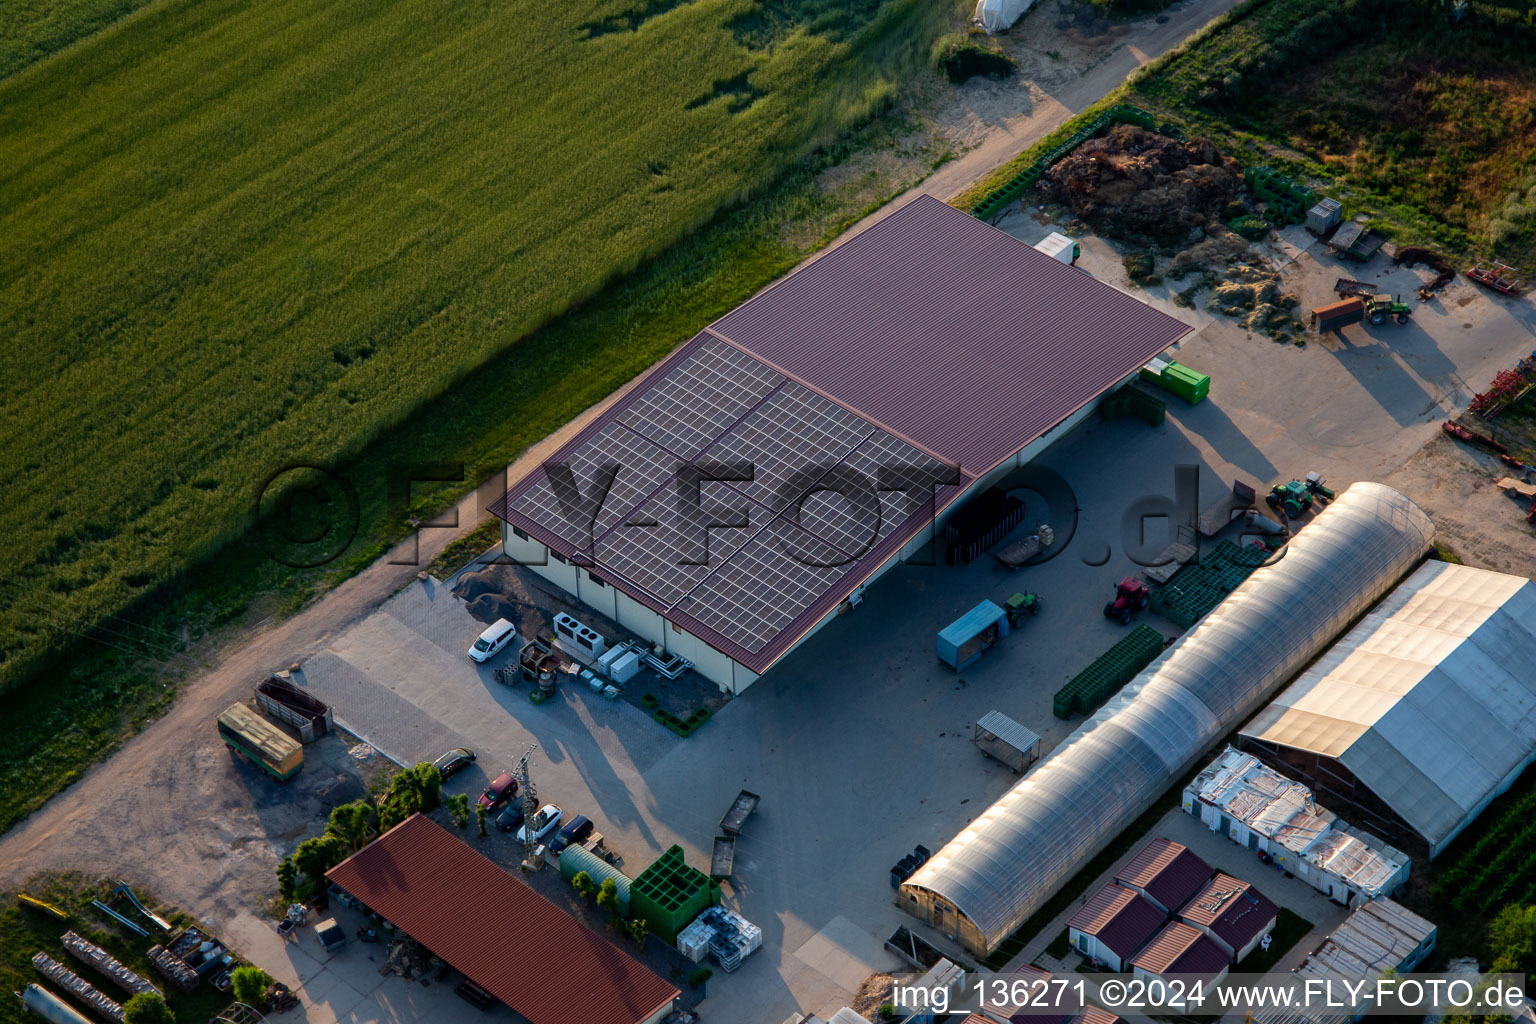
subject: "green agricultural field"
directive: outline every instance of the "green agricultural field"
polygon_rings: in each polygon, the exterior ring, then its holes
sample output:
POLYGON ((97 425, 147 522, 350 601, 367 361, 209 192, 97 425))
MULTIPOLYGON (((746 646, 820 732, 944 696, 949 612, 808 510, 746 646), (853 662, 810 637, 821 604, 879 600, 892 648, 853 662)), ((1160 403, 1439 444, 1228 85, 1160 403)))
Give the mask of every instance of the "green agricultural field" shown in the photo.
POLYGON ((1133 81, 1129 99, 1209 135, 1247 163, 1269 162, 1304 177, 1325 181, 1351 208, 1379 216, 1405 240, 1423 241, 1455 251, 1494 255, 1529 269, 1536 267, 1536 33, 1536 3, 1471 0, 1459 21, 1441 0, 1247 0, 1185 47, 1133 81))
MULTIPOLYGON (((287 465, 345 463, 441 395, 488 387, 472 373, 494 357, 502 374, 520 372, 519 349, 535 331, 744 199, 769 187, 816 146, 880 105, 920 60, 950 9, 908 0, 659 0, 558 5, 332 0, 166 0, 0 82, 0 332, 9 348, 0 416, 0 459, 11 496, 0 513, 0 689, 28 676, 65 640, 106 623, 249 528, 261 481, 287 465)), ((557 352, 541 341, 501 413, 546 431, 655 356, 655 338, 638 348, 611 314, 589 332, 562 332, 557 352)), ((710 300, 761 282, 714 264, 710 300)))
POLYGON ((146 4, 149 0, 5 0, 0 6, 0 79, 5 77, 85 37, 146 4))

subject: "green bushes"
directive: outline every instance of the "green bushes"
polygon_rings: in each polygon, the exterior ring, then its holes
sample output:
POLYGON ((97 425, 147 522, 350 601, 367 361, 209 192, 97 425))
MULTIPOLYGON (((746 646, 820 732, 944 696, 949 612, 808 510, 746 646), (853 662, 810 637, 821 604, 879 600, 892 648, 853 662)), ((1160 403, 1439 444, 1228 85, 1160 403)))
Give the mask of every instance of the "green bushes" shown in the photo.
POLYGON ((266 993, 270 980, 267 974, 258 967, 250 966, 241 966, 232 971, 232 995, 235 1000, 260 1010, 266 1000, 266 993))
POLYGON ((953 84, 961 84, 976 76, 984 76, 994 79, 1001 79, 1012 75, 1016 67, 1012 58, 970 37, 959 34, 941 36, 933 45, 930 56, 933 66, 953 84))
POLYGON ((156 993, 142 992, 133 996, 123 1004, 124 1015, 123 1020, 124 1024, 175 1024, 175 1016, 166 1004, 164 997, 156 993))

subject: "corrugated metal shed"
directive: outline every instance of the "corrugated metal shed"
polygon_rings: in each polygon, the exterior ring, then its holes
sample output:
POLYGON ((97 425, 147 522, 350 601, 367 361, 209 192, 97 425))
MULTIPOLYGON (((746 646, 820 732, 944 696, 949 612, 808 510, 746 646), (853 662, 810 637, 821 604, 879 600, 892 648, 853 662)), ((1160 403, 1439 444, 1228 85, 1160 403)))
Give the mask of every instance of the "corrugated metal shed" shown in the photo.
POLYGON ((1318 976, 1339 976, 1380 975, 1390 970, 1400 971, 1432 947, 1438 930, 1432 923, 1391 900, 1379 899, 1362 903, 1297 969, 1298 974, 1318 976))
POLYGON ((1424 838, 1436 854, 1536 757, 1536 635, 1536 582, 1474 567, 1428 561, 1240 731, 1244 738, 1336 759, 1424 838))
POLYGON ((1022 752, 1030 752, 1041 741, 1040 736, 998 710, 991 710, 977 720, 975 725, 1022 752))
POLYGON ((677 997, 680 991, 428 818, 417 813, 327 873, 328 878, 534 1024, 632 1024, 648 1020, 677 997))

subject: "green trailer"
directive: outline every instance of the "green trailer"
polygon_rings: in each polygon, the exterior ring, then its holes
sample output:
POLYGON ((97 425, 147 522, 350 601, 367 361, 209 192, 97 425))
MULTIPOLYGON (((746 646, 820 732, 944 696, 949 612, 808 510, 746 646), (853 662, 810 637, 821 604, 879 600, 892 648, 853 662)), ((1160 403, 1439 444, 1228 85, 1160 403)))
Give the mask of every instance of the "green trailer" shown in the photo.
POLYGON ((1182 398, 1189 404, 1197 404, 1208 396, 1210 381, 1209 377, 1175 361, 1157 357, 1140 370, 1140 378, 1182 398))

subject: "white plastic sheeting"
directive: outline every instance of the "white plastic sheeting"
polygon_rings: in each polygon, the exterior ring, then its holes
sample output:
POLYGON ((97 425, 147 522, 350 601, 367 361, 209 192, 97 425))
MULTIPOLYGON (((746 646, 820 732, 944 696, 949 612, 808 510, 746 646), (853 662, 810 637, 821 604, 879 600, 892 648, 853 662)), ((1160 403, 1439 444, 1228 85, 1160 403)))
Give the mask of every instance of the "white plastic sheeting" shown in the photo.
POLYGON ((1315 656, 1418 561, 1433 541, 1433 525, 1428 516, 1404 495, 1379 483, 1356 483, 1294 537, 1277 563, 1258 569, 1213 612, 1134 679, 1032 771, 905 882, 901 889, 923 903, 949 904, 974 925, 989 953, 1055 892, 1079 868, 1136 818, 1209 748, 1315 656))
POLYGON ((994 34, 1010 27, 1033 6, 1035 0, 977 0, 975 20, 988 34, 994 34))
POLYGON ((1526 578, 1431 561, 1418 570, 1242 730, 1241 736, 1337 759, 1428 842, 1432 855, 1437 853, 1536 757, 1536 585, 1526 578))

